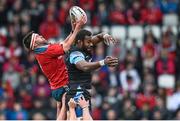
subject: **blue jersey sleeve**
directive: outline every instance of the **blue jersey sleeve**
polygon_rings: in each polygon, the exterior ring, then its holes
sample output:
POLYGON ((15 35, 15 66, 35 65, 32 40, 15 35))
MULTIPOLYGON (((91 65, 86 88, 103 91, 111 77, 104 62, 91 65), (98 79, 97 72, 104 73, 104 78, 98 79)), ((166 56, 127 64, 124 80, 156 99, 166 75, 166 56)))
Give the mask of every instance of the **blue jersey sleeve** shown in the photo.
POLYGON ((70 56, 70 62, 71 64, 75 64, 80 61, 85 60, 85 59, 84 55, 80 52, 79 51, 75 51, 71 53, 70 56))

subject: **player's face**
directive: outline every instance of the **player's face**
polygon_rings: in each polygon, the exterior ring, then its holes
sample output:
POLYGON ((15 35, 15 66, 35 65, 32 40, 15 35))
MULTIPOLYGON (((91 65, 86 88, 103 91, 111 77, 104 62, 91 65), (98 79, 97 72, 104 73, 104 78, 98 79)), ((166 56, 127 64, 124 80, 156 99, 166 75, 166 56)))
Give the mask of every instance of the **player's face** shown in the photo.
POLYGON ((40 44, 47 43, 47 42, 44 37, 38 34, 37 37, 36 42, 40 44))
POLYGON ((84 41, 82 42, 84 42, 83 45, 83 49, 89 52, 92 52, 93 48, 93 44, 91 40, 91 36, 86 36, 84 41))
POLYGON ((35 44, 35 48, 36 47, 43 45, 48 44, 47 40, 42 36, 38 34, 36 38, 35 44))

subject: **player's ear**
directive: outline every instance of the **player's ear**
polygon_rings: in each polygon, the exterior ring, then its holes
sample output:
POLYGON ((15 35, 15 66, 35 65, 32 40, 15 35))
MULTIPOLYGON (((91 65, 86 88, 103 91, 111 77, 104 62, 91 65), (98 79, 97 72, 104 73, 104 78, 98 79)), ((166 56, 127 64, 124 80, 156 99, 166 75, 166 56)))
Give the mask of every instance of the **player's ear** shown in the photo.
POLYGON ((77 40, 76 43, 78 45, 82 45, 82 41, 81 40, 77 40))

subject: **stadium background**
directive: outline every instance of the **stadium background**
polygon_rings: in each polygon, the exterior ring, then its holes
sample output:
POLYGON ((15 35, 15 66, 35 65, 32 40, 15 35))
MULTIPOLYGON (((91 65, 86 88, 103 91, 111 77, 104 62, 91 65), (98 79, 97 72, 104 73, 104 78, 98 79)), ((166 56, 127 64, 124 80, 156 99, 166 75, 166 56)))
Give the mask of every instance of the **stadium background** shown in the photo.
POLYGON ((50 41, 62 40, 67 36, 71 29, 68 13, 70 6, 77 5, 81 7, 86 11, 88 18, 88 22, 85 28, 92 31, 95 34, 104 31, 109 33, 115 37, 119 42, 115 46, 107 47, 103 43, 98 45, 95 49, 94 61, 103 59, 107 55, 111 55, 119 57, 120 63, 117 68, 111 68, 105 67, 93 73, 92 80, 93 87, 92 102, 92 114, 94 119, 145 119, 180 119, 180 40, 179 36, 180 28, 179 24, 180 8, 180 4, 179 0, 71 0, 0 0, 0 119, 55 119, 56 115, 56 103, 51 97, 48 82, 41 72, 36 62, 32 53, 28 53, 23 49, 22 38, 28 31, 33 30, 41 34, 50 41))

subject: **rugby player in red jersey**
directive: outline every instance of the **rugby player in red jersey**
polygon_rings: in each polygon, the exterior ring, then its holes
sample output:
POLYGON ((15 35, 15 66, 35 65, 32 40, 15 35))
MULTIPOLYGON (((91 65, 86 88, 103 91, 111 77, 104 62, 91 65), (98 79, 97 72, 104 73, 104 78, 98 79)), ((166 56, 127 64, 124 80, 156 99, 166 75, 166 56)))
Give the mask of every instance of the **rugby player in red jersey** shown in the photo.
POLYGON ((61 100, 62 96, 65 92, 65 88, 67 85, 69 81, 68 80, 68 74, 66 66, 64 61, 63 56, 69 50, 71 46, 74 42, 75 41, 75 37, 78 32, 81 28, 84 23, 85 19, 85 17, 81 17, 83 18, 79 21, 72 24, 73 32, 62 42, 58 42, 53 44, 49 44, 42 36, 36 33, 32 32, 28 33, 23 39, 23 43, 27 50, 32 51, 34 54, 35 52, 35 57, 37 60, 40 67, 42 71, 48 79, 52 93, 53 98, 55 98, 57 102, 57 119, 59 119, 63 120, 65 118, 61 117, 58 118, 58 115, 61 108, 61 100))

